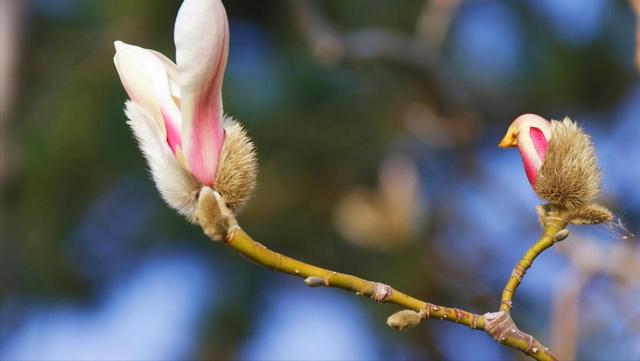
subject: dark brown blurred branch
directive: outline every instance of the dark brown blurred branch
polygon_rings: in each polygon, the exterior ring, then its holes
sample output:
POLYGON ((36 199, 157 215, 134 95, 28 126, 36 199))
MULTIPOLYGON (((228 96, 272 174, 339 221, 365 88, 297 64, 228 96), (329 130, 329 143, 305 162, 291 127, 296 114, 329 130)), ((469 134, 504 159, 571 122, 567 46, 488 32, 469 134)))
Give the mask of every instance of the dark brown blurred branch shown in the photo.
POLYGON ((425 41, 424 28, 416 34, 409 36, 392 30, 379 28, 367 28, 340 34, 329 20, 325 17, 316 0, 289 0, 293 18, 305 39, 309 44, 315 57, 324 64, 332 65, 344 62, 381 61, 386 61, 413 69, 430 83, 441 109, 460 109, 469 107, 469 99, 464 87, 460 85, 452 75, 449 69, 429 42, 425 41))
POLYGON ((22 50, 22 40, 27 3, 19 0, 1 0, 0 3, 0 188, 4 187, 5 183, 10 172, 11 164, 14 160, 10 158, 11 153, 9 149, 10 139, 7 134, 10 115, 14 110, 14 106, 20 87, 18 76, 20 72, 20 54, 22 50))
POLYGON ((629 0, 630 4, 636 15, 636 65, 638 69, 639 72, 640 70, 640 0, 629 0))
POLYGON ((460 5, 463 0, 427 0, 424 4, 417 21, 416 28, 416 36, 422 38, 426 42, 430 44, 434 47, 439 47, 449 31, 451 21, 460 5))

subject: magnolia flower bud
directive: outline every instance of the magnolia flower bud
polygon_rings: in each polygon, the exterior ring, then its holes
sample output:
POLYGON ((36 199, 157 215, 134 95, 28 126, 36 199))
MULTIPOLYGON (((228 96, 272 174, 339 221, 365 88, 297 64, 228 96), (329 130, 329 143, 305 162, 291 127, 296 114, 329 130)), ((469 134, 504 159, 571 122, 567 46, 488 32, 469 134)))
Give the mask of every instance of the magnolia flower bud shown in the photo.
MULTIPOLYGON (((503 148, 517 146, 520 152, 528 179, 537 195, 551 204, 567 210, 573 210, 582 208, 592 203, 599 196, 601 176, 594 148, 589 136, 578 126, 567 117, 562 121, 548 121, 541 117, 531 114, 526 114, 519 117, 513 122, 504 138, 498 145, 503 148)), ((600 219, 606 219, 605 215, 600 215, 600 219)))
POLYGON ((408 309, 399 311, 393 314, 387 318, 387 325, 392 328, 399 331, 419 325, 424 318, 423 314, 408 309))
POLYGON ((116 41, 114 63, 130 99, 126 104, 126 115, 148 163, 158 190, 169 205, 195 223, 198 194, 203 187, 210 187, 219 192, 230 209, 234 212, 247 201, 255 186, 257 162, 254 147, 242 126, 230 118, 224 116, 221 92, 228 52, 229 32, 226 12, 220 0, 185 0, 180 8, 175 25, 175 37, 177 64, 161 54, 154 51, 116 41))

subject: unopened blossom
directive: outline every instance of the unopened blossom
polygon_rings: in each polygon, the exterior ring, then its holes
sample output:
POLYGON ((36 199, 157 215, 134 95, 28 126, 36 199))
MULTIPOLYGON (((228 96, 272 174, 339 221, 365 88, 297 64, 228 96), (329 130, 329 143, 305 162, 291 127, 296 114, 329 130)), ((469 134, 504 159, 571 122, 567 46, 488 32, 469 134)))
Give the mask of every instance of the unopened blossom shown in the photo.
MULTIPOLYGON (((589 212, 598 212, 600 217, 604 217, 599 207, 591 203, 597 198, 600 191, 601 174, 593 145, 589 136, 575 123, 568 118, 561 121, 549 121, 537 115, 531 114, 526 114, 518 117, 513 122, 499 145, 504 148, 515 147, 519 149, 527 178, 537 194, 550 203, 569 210, 577 210, 589 206, 589 212)), ((580 210, 583 218, 586 211, 580 210)))
POLYGON ((223 106, 221 90, 227 61, 229 42, 229 30, 226 12, 220 0, 185 0, 179 9, 174 30, 174 40, 176 48, 176 63, 158 52, 116 41, 114 63, 124 87, 130 99, 126 104, 126 115, 148 163, 157 187, 166 202, 194 222, 197 194, 204 185, 218 190, 231 209, 236 209, 248 199, 255 185, 256 165, 254 147, 241 126, 223 113, 223 106))

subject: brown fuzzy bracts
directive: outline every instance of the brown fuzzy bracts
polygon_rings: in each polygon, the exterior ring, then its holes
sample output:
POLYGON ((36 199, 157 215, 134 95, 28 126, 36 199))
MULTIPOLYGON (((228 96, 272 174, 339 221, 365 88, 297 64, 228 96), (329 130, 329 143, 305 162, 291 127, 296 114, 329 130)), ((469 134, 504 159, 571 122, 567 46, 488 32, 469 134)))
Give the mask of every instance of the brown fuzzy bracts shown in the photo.
POLYGON ((600 190, 601 175, 594 149, 590 137, 582 131, 582 129, 567 117, 562 121, 553 121, 553 131, 545 158, 539 172, 535 188, 536 193, 542 198, 553 204, 570 210, 580 208, 592 202, 598 197, 600 190))
POLYGON ((235 212, 245 204, 252 194, 256 186, 257 170, 257 160, 254 143, 252 143, 245 130, 239 123, 230 118, 226 118, 224 123, 225 137, 222 149, 214 188, 221 194, 228 207, 235 212))
POLYGON ((596 204, 590 204, 586 206, 579 209, 574 210, 569 213, 567 217, 569 223, 579 225, 585 225, 605 223, 611 223, 613 219, 613 215, 610 210, 600 205, 596 204))

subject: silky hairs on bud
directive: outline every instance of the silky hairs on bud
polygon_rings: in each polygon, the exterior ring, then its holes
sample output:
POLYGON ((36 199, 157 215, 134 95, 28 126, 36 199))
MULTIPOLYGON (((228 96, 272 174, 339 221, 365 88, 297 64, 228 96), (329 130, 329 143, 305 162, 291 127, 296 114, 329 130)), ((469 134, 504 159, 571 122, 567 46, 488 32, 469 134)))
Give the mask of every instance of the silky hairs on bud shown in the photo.
POLYGON ((569 210, 581 208, 593 202, 598 196, 600 192, 601 174, 593 145, 590 138, 581 128, 567 117, 562 121, 552 121, 553 130, 546 155, 539 172, 535 188, 536 193, 542 198, 553 204, 569 210))
POLYGON ((225 133, 225 139, 223 145, 219 162, 219 167, 216 176, 216 185, 214 188, 221 194, 227 205, 231 210, 235 212, 246 203, 252 194, 256 185, 257 171, 257 158, 254 144, 251 141, 242 125, 229 117, 226 117, 223 125, 225 133))
POLYGON ((223 114, 222 86, 229 48, 229 31, 226 11, 220 0, 184 0, 177 15, 174 30, 174 40, 176 47, 176 63, 158 52, 117 41, 113 44, 116 50, 114 61, 119 76, 130 99, 126 106, 127 121, 134 133, 144 154, 156 185, 165 201, 192 222, 196 222, 197 199, 204 186, 215 189, 231 211, 235 212, 248 200, 255 186, 257 171, 255 148, 241 125, 223 114))
MULTIPOLYGON (((157 188, 164 200, 192 223, 196 222, 195 216, 198 194, 202 186, 198 180, 181 164, 178 158, 174 157, 164 139, 164 128, 142 107, 129 100, 126 104, 126 114, 129 119, 128 123, 139 142, 139 146, 147 161, 157 188)), ((257 175, 257 158, 254 146, 243 127, 237 122, 226 116, 223 126, 225 133, 225 139, 223 145, 216 175, 216 190, 221 194, 229 208, 235 212, 245 204, 252 194, 255 187, 257 175)))

